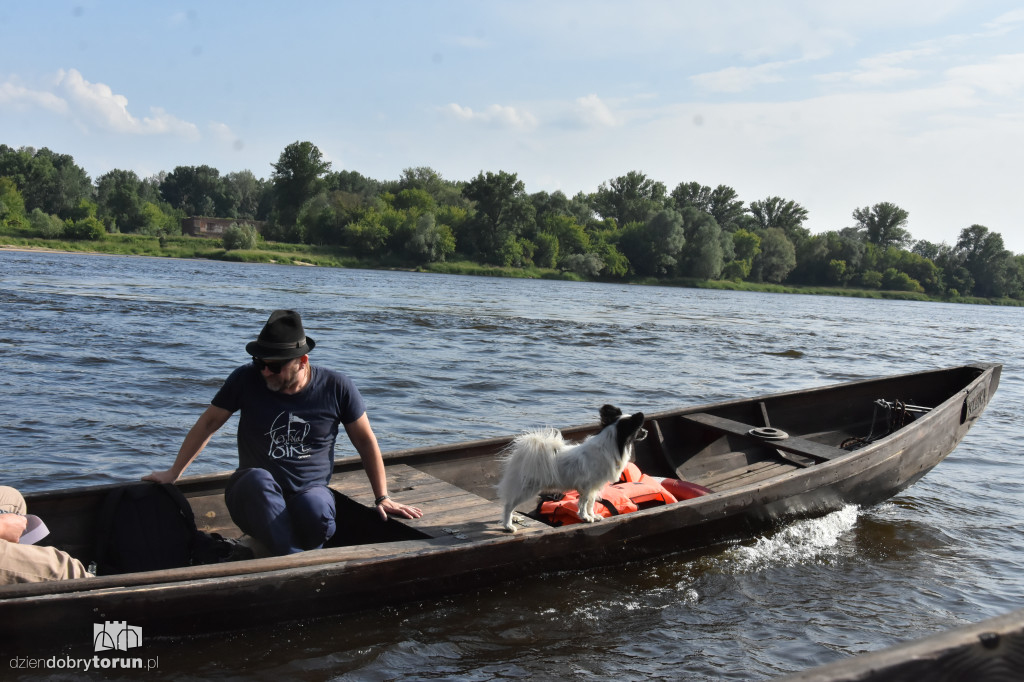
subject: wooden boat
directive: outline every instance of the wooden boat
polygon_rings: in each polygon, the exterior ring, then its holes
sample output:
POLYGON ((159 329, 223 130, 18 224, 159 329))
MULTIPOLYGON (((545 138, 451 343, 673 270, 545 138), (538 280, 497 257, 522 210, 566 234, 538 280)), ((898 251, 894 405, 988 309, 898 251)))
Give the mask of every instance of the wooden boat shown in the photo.
POLYGON ((902 643, 883 650, 865 653, 781 678, 775 682, 895 682, 907 680, 925 680, 932 682, 967 680, 1020 680, 1024 669, 1024 608, 989 619, 956 628, 917 640, 902 643))
MULTIPOLYGON (((869 506, 889 498, 916 482, 951 452, 982 413, 998 385, 1001 364, 977 364, 648 414, 645 426, 650 436, 636 444, 635 461, 650 476, 674 476, 711 488, 712 494, 585 524, 554 527, 525 515, 517 533, 502 531, 495 488, 500 472, 497 458, 510 438, 389 452, 384 456, 392 495, 424 509, 423 519, 379 521, 358 457, 338 460, 332 480, 343 525, 329 547, 295 555, 67 581, 0 587, 0 628, 6 645, 65 632, 83 634, 96 622, 121 621, 144 628, 147 636, 239 629, 255 622, 313 617, 440 595, 539 572, 590 567, 716 544, 760 532, 792 519, 822 515, 852 504, 869 506)), ((44 541, 90 563, 98 509, 113 485, 31 494, 27 508, 44 519, 52 534, 44 541)), ((222 498, 228 473, 184 478, 177 484, 191 504, 201 529, 229 537, 241 535, 229 518, 222 498)), ((597 424, 562 430, 566 439, 580 439, 597 430, 597 424)))

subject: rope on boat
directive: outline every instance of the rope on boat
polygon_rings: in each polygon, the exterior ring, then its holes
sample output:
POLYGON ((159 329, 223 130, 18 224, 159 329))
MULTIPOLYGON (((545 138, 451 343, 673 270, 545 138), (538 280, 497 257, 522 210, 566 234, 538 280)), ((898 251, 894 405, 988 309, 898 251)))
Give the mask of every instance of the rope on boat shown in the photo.
POLYGON ((876 399, 874 403, 871 425, 868 435, 864 437, 851 437, 841 443, 841 448, 851 450, 859 448, 886 436, 905 426, 919 415, 929 412, 931 408, 908 404, 899 400, 890 401, 883 399, 876 399), (884 413, 884 431, 875 436, 880 411, 884 413))

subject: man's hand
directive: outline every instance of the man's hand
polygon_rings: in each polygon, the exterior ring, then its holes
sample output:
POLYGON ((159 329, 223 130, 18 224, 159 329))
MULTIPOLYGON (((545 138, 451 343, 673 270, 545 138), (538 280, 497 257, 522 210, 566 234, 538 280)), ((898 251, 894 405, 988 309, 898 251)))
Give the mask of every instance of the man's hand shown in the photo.
POLYGON ((0 539, 14 543, 18 543, 27 526, 27 518, 21 514, 13 513, 2 513, 0 516, 0 539))
POLYGON ((174 483, 178 477, 171 469, 164 471, 154 472, 142 477, 142 481, 150 481, 158 483, 174 483))
POLYGON ((398 503, 386 497, 377 507, 382 520, 387 520, 389 516, 393 516, 410 519, 423 517, 423 512, 419 508, 398 503))

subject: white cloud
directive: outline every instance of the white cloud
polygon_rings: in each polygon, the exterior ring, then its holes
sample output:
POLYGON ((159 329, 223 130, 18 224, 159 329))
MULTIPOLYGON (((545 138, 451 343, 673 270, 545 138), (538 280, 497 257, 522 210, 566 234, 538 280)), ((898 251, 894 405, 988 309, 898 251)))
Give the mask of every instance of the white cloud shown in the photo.
POLYGON ((862 86, 875 87, 907 82, 922 77, 921 70, 880 65, 869 68, 843 72, 835 72, 816 76, 815 80, 825 83, 836 84, 842 84, 847 83, 862 86))
POLYGON ((235 151, 242 151, 245 147, 245 141, 238 135, 234 131, 231 127, 224 123, 220 122, 211 122, 206 126, 212 138, 218 141, 223 145, 235 151))
POLYGON ((860 59, 858 63, 861 67, 868 70, 889 68, 922 58, 934 55, 938 52, 938 48, 933 45, 928 46, 886 53, 860 59))
POLYGON ((43 109, 64 115, 68 110, 68 105, 66 101, 50 92, 35 90, 31 90, 12 81, 0 84, 0 109, 10 108, 29 109, 43 109))
POLYGON ((1018 24, 1024 23, 1024 9, 1017 9, 1006 13, 998 17, 985 27, 1001 32, 1012 30, 1018 24))
POLYGON ((735 93, 745 91, 759 85, 781 82, 784 80, 780 73, 782 69, 793 63, 789 61, 768 63, 750 67, 731 67, 717 71, 692 76, 691 80, 699 87, 714 92, 726 92, 735 93))
POLYGON ((57 77, 57 86, 65 95, 71 106, 71 113, 82 122, 115 132, 128 134, 157 135, 168 134, 196 140, 200 136, 195 124, 179 119, 158 107, 151 107, 151 116, 138 118, 129 112, 127 97, 115 93, 105 84, 88 82, 75 68, 67 71, 59 70, 57 77))
POLYGON ((472 109, 460 105, 456 103, 452 103, 443 109, 456 118, 463 120, 472 120, 474 116, 472 109))
POLYGON ((208 129, 212 132, 213 136, 223 142, 230 143, 235 142, 236 136, 229 126, 223 123, 215 122, 208 123, 208 129))
POLYGON ((575 102, 575 112, 578 120, 588 127, 608 127, 616 125, 618 122, 611 110, 596 94, 590 94, 586 96, 578 98, 575 102))
POLYGON ((509 106, 493 104, 482 111, 475 111, 469 107, 465 107, 455 103, 451 103, 442 109, 448 114, 460 120, 495 125, 509 128, 525 130, 535 128, 538 122, 535 116, 528 111, 509 106))
POLYGON ((1024 53, 1019 54, 1001 55, 996 57, 987 63, 961 66, 950 69, 947 74, 951 82, 981 90, 997 96, 1009 96, 1024 90, 1024 53))

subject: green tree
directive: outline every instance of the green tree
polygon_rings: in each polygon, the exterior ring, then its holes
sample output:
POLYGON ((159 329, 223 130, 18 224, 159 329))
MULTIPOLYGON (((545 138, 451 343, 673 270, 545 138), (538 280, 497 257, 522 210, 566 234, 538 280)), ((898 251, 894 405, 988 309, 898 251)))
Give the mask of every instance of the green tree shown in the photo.
POLYGON ((287 146, 282 152, 277 163, 272 164, 273 172, 271 179, 274 190, 276 214, 276 221, 285 226, 294 225, 302 205, 317 195, 325 186, 323 176, 330 171, 331 163, 324 160, 321 152, 313 143, 306 141, 297 141, 287 146))
POLYGON ((702 224, 694 233, 693 239, 687 241, 687 275, 706 280, 718 279, 724 266, 722 244, 720 237, 721 230, 711 218, 708 222, 702 224))
POLYGON ((795 245, 797 265, 787 278, 792 282, 807 284, 821 284, 829 281, 829 263, 831 259, 829 251, 829 241, 827 235, 812 235, 798 245, 795 245))
POLYGON ((232 223, 225 231, 223 237, 223 243, 225 250, 251 250, 256 248, 259 242, 259 235, 256 229, 250 223, 232 223))
POLYGON ((605 267, 604 261, 595 253, 591 253, 583 254, 577 253, 568 255, 562 259, 560 266, 564 271, 573 273, 582 278, 590 278, 597 277, 605 267))
POLYGON ((238 200, 231 187, 221 178, 218 170, 207 165, 200 166, 179 166, 165 176, 159 184, 160 196, 173 207, 182 210, 187 216, 238 217, 238 200))
POLYGON ((941 295, 944 291, 944 286, 941 269, 930 259, 913 252, 900 251, 897 269, 906 274, 915 281, 919 283, 925 292, 931 295, 941 295))
POLYGON ((451 229, 446 225, 437 223, 433 213, 423 213, 416 218, 414 230, 405 244, 405 251, 412 260, 419 264, 434 262, 443 262, 455 252, 455 239, 451 229))
POLYGON ((1009 267, 1009 285, 1006 295, 1016 299, 1024 299, 1024 254, 1013 255, 1010 261, 1009 267))
POLYGON ((57 215, 63 219, 71 217, 71 213, 81 200, 91 198, 93 191, 92 182, 83 169, 77 166, 70 155, 57 154, 46 148, 37 151, 30 147, 23 147, 17 150, 0 144, 0 175, 11 178, 22 194, 27 212, 37 208, 48 214, 57 215))
POLYGON ((452 182, 443 178, 440 173, 429 167, 415 167, 404 169, 397 183, 396 191, 409 190, 422 190, 431 196, 437 205, 448 205, 465 206, 466 201, 462 193, 462 183, 452 182))
POLYGON ((618 279, 628 275, 630 267, 629 260, 616 245, 610 241, 610 236, 605 233, 597 233, 590 236, 591 248, 591 253, 599 259, 603 265, 600 271, 601 276, 618 279))
POLYGON ((755 260, 754 265, 762 280, 770 282, 781 283, 796 266, 796 258, 795 247, 782 228, 772 227, 765 230, 760 243, 761 252, 755 260))
POLYGON ((347 224, 359 218, 366 209, 360 196, 342 191, 322 192, 302 205, 296 224, 302 231, 308 243, 322 245, 339 245, 344 243, 344 229, 347 224))
POLYGON ((647 178, 644 174, 637 171, 632 171, 624 175, 601 184, 593 198, 593 206, 603 218, 613 218, 620 226, 633 222, 646 222, 657 212, 667 207, 667 192, 664 184, 647 178))
POLYGON ((723 185, 719 185, 713 189, 695 182, 679 184, 673 191, 671 195, 677 210, 682 211, 686 206, 691 206, 713 217, 721 229, 728 232, 733 232, 743 226, 746 211, 742 202, 733 188, 723 185))
POLYGON ((723 231, 734 232, 746 224, 746 210, 743 202, 739 200, 738 195, 733 188, 725 185, 718 185, 713 191, 711 196, 710 213, 723 231))
POLYGON ((747 279, 751 274, 754 260, 761 252, 761 239, 756 233, 740 228, 731 234, 734 251, 734 259, 725 263, 720 276, 724 279, 740 281, 747 279))
POLYGON ((750 202, 748 211, 755 221, 756 225, 763 231, 773 228, 781 229, 792 244, 799 244, 810 236, 810 231, 802 226, 807 217, 807 210, 792 200, 786 200, 776 196, 771 196, 761 201, 750 202))
POLYGON ((941 251, 941 245, 930 242, 926 240, 918 240, 912 245, 911 252, 930 260, 935 261, 938 257, 941 251))
POLYGON ((44 213, 40 208, 34 208, 29 215, 29 224, 34 234, 39 237, 46 239, 57 239, 63 234, 65 225, 63 221, 58 217, 44 213))
POLYGON ((358 196, 365 203, 369 203, 383 191, 383 183, 354 171, 339 171, 326 174, 324 180, 326 188, 330 191, 341 191, 358 196))
POLYGON ((464 233, 466 244, 459 243, 461 248, 489 263, 510 264, 521 260, 522 247, 517 245, 517 241, 522 234, 533 231, 535 224, 535 210, 525 190, 524 183, 517 178, 516 174, 500 171, 496 174, 482 172, 463 188, 464 196, 474 203, 475 212, 466 223, 464 233))
POLYGON ((957 262, 969 272, 974 281, 973 293, 977 296, 996 298, 1006 296, 1014 289, 1013 255, 1005 249, 1002 237, 999 233, 991 232, 987 227, 976 224, 962 230, 954 249, 954 256, 957 262))
POLYGON ((724 265, 724 258, 720 228, 710 214, 688 205, 679 212, 683 219, 686 242, 681 254, 679 274, 706 280, 718 278, 724 265))
POLYGON ((646 222, 629 223, 623 230, 619 240, 619 247, 628 259, 633 271, 640 275, 664 277, 673 274, 686 241, 683 225, 683 217, 676 210, 663 209, 646 222))
POLYGON ((550 217, 574 216, 574 207, 569 198, 562 191, 556 191, 552 193, 542 191, 530 195, 530 199, 535 209, 536 220, 539 225, 543 225, 550 217))
POLYGON ((905 273, 899 271, 895 268, 888 268, 882 275, 882 288, 894 291, 908 291, 920 293, 924 291, 923 287, 915 280, 905 273))
POLYGON ((870 207, 865 207, 854 210, 852 215, 857 224, 857 228, 863 231, 868 242, 875 244, 883 249, 892 246, 903 248, 909 245, 912 239, 910 233, 905 229, 909 216, 907 211, 889 202, 883 202, 870 207))
POLYGON ((837 259, 832 259, 829 263, 829 278, 832 283, 838 284, 845 287, 850 275, 848 271, 846 261, 837 259))
POLYGON ((115 169, 101 176, 97 182, 97 194, 98 216, 106 225, 109 232, 135 233, 146 223, 142 214, 142 200, 139 195, 142 183, 134 171, 115 169))
POLYGON ((66 238, 76 240, 99 240, 105 235, 106 231, 102 222, 98 219, 94 217, 87 217, 82 219, 74 221, 68 221, 65 226, 64 235, 66 238))
POLYGON ((435 217, 438 224, 447 226, 456 237, 456 249, 458 249, 458 234, 464 232, 464 227, 467 223, 469 219, 470 213, 468 209, 460 206, 446 205, 438 206, 435 217))
POLYGON ((148 201, 141 204, 139 213, 140 221, 137 231, 143 234, 156 235, 180 234, 180 222, 176 221, 174 216, 164 213, 160 206, 148 201))
POLYGON ((583 254, 590 251, 590 239, 584 227, 576 222, 575 218, 568 214, 560 214, 548 213, 541 224, 541 232, 557 238, 557 252, 563 256, 571 254, 583 254))
POLYGON ((883 277, 883 273, 876 270, 865 270, 860 276, 860 283, 862 287, 870 289, 878 289, 882 287, 883 277))
POLYGON ((372 209, 365 212, 356 220, 345 225, 343 229, 343 235, 344 243, 360 256, 379 256, 383 253, 388 242, 391 232, 385 222, 384 212, 372 209))
POLYGON ((396 209, 412 212, 416 214, 432 213, 436 211, 437 204, 433 197, 425 190, 421 189, 403 189, 393 198, 392 204, 396 209))
POLYGON ((761 239, 756 233, 742 229, 735 231, 733 238, 736 259, 753 260, 760 252, 761 239))
POLYGON ((559 241, 554 235, 546 232, 536 234, 533 240, 537 247, 534 256, 534 264, 543 268, 553 268, 559 263, 559 241))
POLYGON ((270 204, 271 186, 270 182, 257 178, 249 169, 230 173, 223 176, 223 190, 236 210, 237 217, 250 219, 261 220, 267 218, 266 207, 270 204))
POLYGON ((25 202, 14 180, 8 177, 0 177, 0 226, 11 228, 22 228, 26 223, 25 202))

